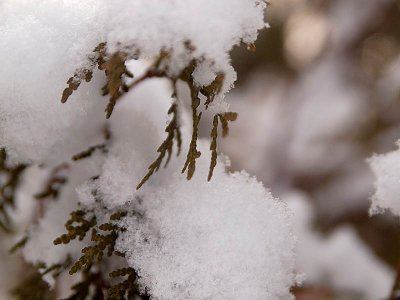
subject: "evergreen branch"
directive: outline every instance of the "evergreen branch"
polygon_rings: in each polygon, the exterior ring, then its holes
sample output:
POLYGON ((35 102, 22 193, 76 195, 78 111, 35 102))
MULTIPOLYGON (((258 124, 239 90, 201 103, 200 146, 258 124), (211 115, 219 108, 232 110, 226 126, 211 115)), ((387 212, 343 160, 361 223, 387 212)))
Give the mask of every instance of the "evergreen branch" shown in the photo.
POLYGON ((96 217, 93 216, 90 220, 85 219, 86 212, 82 210, 78 210, 71 213, 71 217, 70 218, 65 225, 66 230, 67 228, 67 233, 60 236, 53 241, 54 245, 64 244, 68 244, 71 240, 75 240, 77 237, 81 241, 85 237, 87 232, 96 225, 96 217), (74 225, 75 222, 79 225, 74 225))
POLYGON ((90 157, 96 150, 100 150, 104 152, 106 152, 106 144, 101 144, 93 146, 92 146, 85 150, 81 152, 74 155, 73 155, 72 159, 73 161, 77 161, 82 159, 90 157))
POLYGON ((15 194, 18 187, 20 183, 20 179, 23 173, 27 166, 22 164, 15 166, 8 166, 7 161, 7 154, 5 149, 0 149, 0 178, 1 176, 0 185, 0 228, 5 232, 11 232, 12 222, 9 213, 10 209, 13 209, 15 205, 15 194))
POLYGON ((39 263, 37 266, 38 269, 42 277, 50 273, 52 273, 53 278, 57 278, 65 269, 69 267, 71 263, 71 259, 69 255, 65 260, 64 262, 56 264, 50 265, 52 266, 47 267, 45 263, 39 263))
POLYGON ((200 92, 207 98, 205 102, 206 109, 213 102, 216 95, 221 91, 225 77, 226 76, 222 73, 217 73, 217 74, 215 78, 211 84, 207 86, 200 88, 200 92))
POLYGON ((110 216, 110 221, 118 221, 127 216, 127 212, 123 211, 120 211, 115 213, 110 216))
POLYGON ((110 273, 109 275, 111 278, 122 277, 127 276, 127 278, 121 282, 114 285, 109 288, 107 294, 109 300, 116 300, 125 299, 125 295, 129 299, 133 299, 134 297, 139 295, 139 291, 136 283, 137 275, 135 271, 131 268, 121 268, 110 273))
POLYGON ((192 128, 192 135, 190 144, 185 163, 181 173, 184 173, 187 169, 187 179, 190 180, 195 172, 196 164, 196 159, 201 156, 201 152, 197 150, 197 144, 199 124, 201 119, 202 113, 197 114, 197 109, 200 104, 199 92, 199 88, 195 85, 193 77, 193 71, 195 70, 197 63, 196 61, 192 61, 192 62, 188 67, 184 69, 179 78, 180 79, 188 84, 190 91, 191 100, 192 118, 193 123, 192 128))
POLYGON ((217 164, 217 148, 218 126, 218 118, 221 122, 221 124, 223 132, 223 137, 226 137, 229 133, 229 122, 231 121, 235 121, 237 118, 237 113, 231 112, 225 112, 227 113, 218 114, 214 116, 213 121, 213 125, 211 133, 211 142, 210 146, 211 154, 211 160, 209 169, 208 180, 209 181, 211 180, 213 173, 214 170, 217 164))
MULTIPOLYGON (((94 244, 86 247, 81 250, 82 256, 74 263, 69 272, 71 275, 81 270, 88 271, 93 264, 101 262, 105 254, 104 255, 105 250, 108 257, 114 254, 118 256, 122 256, 125 255, 115 250, 115 244, 119 234, 124 229, 111 222, 102 224, 96 227, 95 218, 90 221, 83 218, 82 213, 77 213, 75 212, 71 214, 71 219, 67 222, 66 226, 68 233, 63 235, 55 240, 54 244, 68 243, 71 240, 79 236, 79 240, 82 240, 90 228, 92 229, 91 236, 91 240, 94 244), (83 224, 79 226, 71 226, 75 222, 83 224), (109 233, 106 234, 100 234, 98 230, 109 233)), ((118 212, 111 215, 110 220, 119 220, 125 216, 126 216, 126 212, 118 212)))
POLYGON ((109 128, 106 124, 103 129, 103 131, 104 143, 92 146, 85 150, 72 156, 72 161, 76 161, 90 157, 96 150, 99 150, 103 152, 103 153, 107 153, 107 144, 111 139, 111 133, 109 128))
POLYGON ((210 181, 212 177, 214 168, 217 164, 217 147, 218 127, 218 115, 215 115, 213 119, 213 127, 211 133, 211 142, 210 146, 211 154, 211 159, 208 176, 208 181, 210 181))
POLYGON ((69 168, 68 164, 61 164, 53 169, 46 184, 44 189, 40 192, 34 195, 35 199, 41 200, 49 197, 55 199, 57 198, 63 185, 67 184, 67 179, 64 175, 60 174, 59 173, 69 168))
POLYGON ((133 78, 133 74, 128 70, 125 64, 128 57, 123 53, 117 52, 113 54, 109 59, 105 59, 103 63, 99 65, 99 69, 104 71, 107 78, 107 84, 102 88, 103 92, 103 95, 110 95, 109 103, 105 109, 106 113, 106 119, 110 118, 116 103, 117 99, 121 97, 125 93, 129 90, 125 82, 124 78, 126 77, 133 78))
MULTIPOLYGON (((125 77, 133 77, 126 66, 126 61, 134 56, 127 53, 118 51, 107 57, 106 52, 106 43, 100 43, 94 51, 95 55, 89 59, 90 63, 90 68, 82 70, 69 79, 71 84, 65 91, 68 95, 78 88, 81 81, 85 79, 90 81, 93 69, 96 64, 100 70, 104 71, 108 82, 102 87, 103 95, 110 95, 109 102, 105 110, 107 119, 110 117, 117 102, 123 95, 141 83, 148 79, 156 77, 165 78, 171 81, 174 87, 173 97, 177 97, 176 88, 176 83, 178 79, 186 83, 190 89, 192 116, 193 125, 191 139, 186 159, 181 173, 187 172, 187 179, 190 180, 194 174, 196 167, 196 161, 202 154, 197 148, 198 133, 202 112, 197 112, 200 105, 200 94, 206 97, 205 105, 206 109, 214 100, 217 94, 221 92, 225 78, 225 74, 221 73, 217 73, 214 80, 207 86, 202 86, 198 87, 195 83, 193 76, 193 72, 198 64, 198 60, 192 60, 187 67, 183 69, 179 75, 175 77, 170 76, 167 71, 167 63, 170 53, 166 51, 161 51, 159 57, 148 69, 145 73, 128 85, 126 84, 125 77)), ((176 140, 178 147, 178 155, 179 155, 182 143, 180 130, 177 117, 177 102, 174 102, 167 114, 172 114, 172 119, 166 127, 165 132, 168 134, 157 150, 159 154, 155 161, 151 163, 146 174, 135 189, 140 189, 154 173, 158 171, 166 155, 167 158, 165 164, 167 166, 171 158, 173 141, 176 140)), ((210 180, 217 162, 217 129, 213 128, 210 149, 212 153, 208 178, 210 180)), ((218 115, 223 131, 222 136, 226 137, 229 131, 228 122, 236 120, 237 114, 229 112, 218 115)), ((98 149, 105 151, 107 147, 103 144, 93 146, 82 152, 75 155, 72 160, 78 160, 91 156, 94 151, 98 149)), ((189 53, 195 50, 190 41, 185 41, 184 45, 189 53)))
POLYGON ((13 254, 18 250, 24 247, 28 241, 29 240, 28 236, 26 236, 24 237, 16 243, 9 249, 9 253, 12 254, 13 254))
POLYGON ((181 135, 179 127, 178 116, 178 108, 177 103, 173 103, 169 110, 168 109, 168 114, 172 114, 172 118, 165 130, 167 134, 166 138, 156 151, 160 154, 157 158, 148 168, 148 172, 141 181, 138 185, 136 189, 139 189, 151 176, 154 172, 158 171, 165 156, 167 155, 167 159, 165 165, 166 167, 171 157, 174 138, 177 142, 178 148, 178 156, 181 148, 181 135))
POLYGON ((197 98, 192 98, 192 118, 193 122, 192 131, 192 135, 186 161, 182 170, 183 174, 187 168, 188 172, 187 175, 187 179, 190 180, 195 172, 196 164, 196 159, 201 156, 201 152, 197 150, 198 129, 202 113, 197 114, 197 108, 201 101, 197 98))
POLYGON ((228 136, 229 132, 229 127, 228 122, 231 122, 236 120, 238 116, 239 115, 235 112, 227 112, 218 115, 221 121, 222 125, 223 133, 223 137, 224 137, 228 136))
POLYGON ((83 279, 79 282, 72 286, 71 288, 73 292, 68 298, 62 300, 85 300, 89 299, 98 300, 102 300, 106 299, 105 296, 105 291, 107 288, 107 284, 104 280, 101 271, 93 272, 89 271, 83 272, 83 279))
POLYGON ((88 57, 89 67, 76 71, 74 75, 67 80, 68 87, 64 89, 61 99, 62 104, 63 103, 67 102, 68 98, 72 95, 72 93, 78 89, 82 81, 90 82, 92 78, 94 69, 96 65, 102 64, 105 54, 105 50, 106 44, 104 43, 99 43, 92 52, 95 54, 88 57))
POLYGON ((166 70, 161 69, 161 66, 163 62, 168 56, 168 52, 166 52, 162 51, 159 56, 158 58, 148 70, 129 85, 127 87, 128 90, 130 90, 146 80, 149 79, 157 77, 168 77, 165 71, 166 70))

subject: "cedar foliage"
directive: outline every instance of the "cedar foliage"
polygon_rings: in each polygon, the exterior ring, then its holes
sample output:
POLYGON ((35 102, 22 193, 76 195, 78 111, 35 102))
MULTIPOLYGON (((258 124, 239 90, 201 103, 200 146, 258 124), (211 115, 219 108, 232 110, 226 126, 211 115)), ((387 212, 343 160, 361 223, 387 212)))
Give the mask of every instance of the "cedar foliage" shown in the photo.
MULTIPOLYGON (((127 60, 137 58, 138 52, 127 53, 123 52, 108 53, 106 43, 99 43, 88 58, 88 63, 86 67, 76 71, 72 77, 68 79, 67 86, 62 93, 61 102, 65 103, 83 81, 90 82, 96 67, 105 74, 106 83, 102 88, 102 94, 109 97, 109 102, 105 109, 106 118, 110 118, 115 106, 122 96, 141 83, 151 78, 164 78, 170 81, 173 91, 172 95, 173 101, 168 111, 171 118, 165 129, 166 137, 157 150, 158 155, 154 162, 148 167, 148 172, 137 186, 137 190, 149 180, 152 175, 159 170, 162 164, 166 167, 171 159, 175 143, 179 156, 182 146, 182 138, 180 128, 179 105, 177 90, 177 82, 181 81, 189 87, 191 100, 192 122, 192 133, 185 162, 182 171, 189 181, 193 176, 196 168, 196 161, 201 155, 197 148, 198 133, 202 114, 213 102, 217 94, 221 92, 225 77, 224 73, 217 73, 215 79, 207 86, 197 86, 193 77, 193 73, 200 61, 194 60, 176 76, 169 75, 168 66, 169 52, 163 50, 145 73, 127 85, 127 80, 134 77, 126 67, 127 60), (206 98, 202 104, 201 96, 206 98), (203 104, 205 109, 200 109, 203 104)), ((73 240, 83 241, 90 232, 89 244, 81 250, 82 255, 77 261, 66 264, 53 266, 29 279, 39 294, 36 299, 54 299, 54 294, 50 293, 47 285, 42 281, 42 276, 53 271, 55 276, 69 267, 69 274, 82 273, 82 279, 72 287, 72 294, 64 300, 105 299, 149 299, 147 292, 141 296, 136 282, 138 277, 135 270, 131 268, 121 268, 111 272, 108 280, 103 277, 102 267, 105 263, 104 258, 114 256, 125 256, 114 249, 118 234, 126 230, 115 223, 128 215, 127 211, 120 211, 112 214, 108 222, 99 224, 94 212, 80 209, 70 213, 70 219, 65 223, 66 232, 54 240, 54 245, 68 244, 73 240), (117 278, 123 278, 118 282, 112 284, 117 278)), ((229 129, 229 122, 236 120, 237 114, 233 112, 215 114, 213 121, 210 150, 212 154, 208 177, 210 181, 212 177, 213 171, 217 163, 217 149, 218 127, 221 123, 222 137, 227 136, 229 129)), ((42 191, 34 196, 38 199, 57 198, 62 187, 67 182, 67 178, 62 174, 63 170, 68 168, 68 164, 63 164, 53 169, 42 191)), ((73 162, 89 157, 96 151, 100 151, 106 154, 108 150, 107 146, 111 138, 109 130, 105 128, 105 143, 92 146, 72 157, 73 162)), ((25 245, 28 238, 24 238, 10 250, 14 252, 25 245)), ((185 42, 185 46, 188 52, 195 50, 189 42, 185 42)), ((14 292, 24 297, 23 291, 20 287, 14 292)), ((4 165, 5 157, 0 162, 4 165)), ((46 266, 37 266, 42 269, 46 266)))
POLYGON ((9 214, 10 210, 14 209, 15 205, 15 193, 20 182, 21 177, 23 172, 27 166, 23 165, 12 166, 8 164, 7 159, 7 154, 5 149, 0 149, 0 228, 5 232, 10 233, 12 230, 12 221, 9 214))
POLYGON ((62 300, 83 300, 87 299, 100 300, 106 299, 105 296, 105 290, 106 284, 102 276, 102 273, 98 271, 83 271, 82 274, 82 280, 75 284, 71 288, 72 294, 62 300))
POLYGON ((137 284, 137 273, 131 268, 121 268, 111 272, 108 276, 112 279, 122 277, 126 277, 121 281, 112 285, 103 276, 101 269, 105 257, 110 257, 114 255, 124 258, 124 254, 115 250, 115 244, 120 232, 126 230, 115 223, 128 215, 127 211, 118 211, 110 215, 108 222, 97 225, 95 217, 91 216, 91 212, 87 212, 79 210, 72 213, 65 226, 68 232, 57 238, 54 242, 55 245, 66 244, 75 239, 83 240, 87 233, 91 230, 91 240, 92 244, 83 248, 81 257, 73 263, 68 273, 72 275, 80 271, 83 279, 72 287, 73 292, 66 300, 105 299, 115 300, 128 299, 136 299, 140 297, 139 299, 148 299, 148 295, 141 296, 137 284))
POLYGON ((69 168, 68 164, 61 164, 53 169, 45 186, 42 191, 41 191, 34 195, 35 198, 39 200, 48 199, 46 198, 56 199, 59 195, 61 189, 63 185, 65 185, 68 181, 66 176, 62 174, 62 170, 63 171, 69 168))
POLYGON ((125 299, 134 299, 134 297, 140 294, 136 283, 137 273, 131 268, 122 268, 109 273, 110 278, 126 277, 124 280, 112 286, 108 289, 107 294, 109 300, 114 300, 125 299))
POLYGON ((54 245, 64 244, 68 244, 71 240, 75 240, 77 237, 81 241, 83 240, 87 232, 97 224, 95 216, 91 216, 88 220, 85 217, 87 213, 83 210, 78 210, 70 213, 70 219, 66 222, 65 227, 67 229, 67 233, 62 235, 54 240, 54 245))
MULTIPOLYGON (((188 172, 186 176, 189 181, 195 173, 197 159, 201 156, 201 152, 197 150, 198 131, 202 115, 199 111, 201 103, 200 95, 205 96, 204 106, 206 110, 212 104, 217 94, 221 92, 225 77, 224 73, 217 73, 215 78, 208 86, 197 86, 193 77, 193 73, 200 61, 194 60, 175 77, 168 74, 168 61, 171 54, 167 51, 161 51, 158 57, 145 73, 128 84, 126 79, 135 77, 126 67, 126 62, 130 59, 137 59, 139 53, 137 50, 130 53, 120 51, 113 53, 108 53, 106 43, 100 43, 94 50, 92 55, 88 59, 88 67, 77 71, 67 82, 68 86, 63 93, 61 102, 65 103, 70 95, 78 88, 83 80, 90 82, 92 78, 94 68, 104 71, 107 81, 102 90, 102 94, 110 96, 109 102, 106 108, 106 118, 110 118, 117 101, 126 93, 145 80, 156 77, 168 79, 171 83, 173 90, 172 98, 177 99, 177 91, 176 84, 178 80, 186 83, 190 90, 192 117, 193 124, 192 129, 192 134, 182 173, 188 172)), ((182 141, 180 129, 178 101, 174 100, 168 112, 172 117, 165 130, 167 136, 156 151, 160 154, 150 165, 147 173, 135 188, 140 189, 160 167, 166 157, 165 167, 171 158, 174 141, 177 145, 177 156, 181 150, 182 141)), ((212 138, 210 149, 212 154, 208 178, 210 182, 217 161, 217 131, 214 120, 211 134, 212 138)), ((217 114, 213 119, 218 118, 222 124, 223 138, 227 135, 229 130, 228 122, 236 120, 237 114, 232 112, 217 114)), ((73 157, 75 161, 89 156, 96 150, 106 151, 106 147, 103 143, 89 148, 73 157)), ((189 53, 196 49, 187 40, 184 44, 189 53)))

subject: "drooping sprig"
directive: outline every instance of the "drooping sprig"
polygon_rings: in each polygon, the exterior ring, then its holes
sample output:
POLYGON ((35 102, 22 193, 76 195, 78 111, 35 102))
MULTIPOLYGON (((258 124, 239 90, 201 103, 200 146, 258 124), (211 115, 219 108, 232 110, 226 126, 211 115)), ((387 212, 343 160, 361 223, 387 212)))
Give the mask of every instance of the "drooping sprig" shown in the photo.
POLYGON ((63 173, 63 171, 68 170, 69 166, 69 165, 64 163, 57 166, 52 170, 46 183, 44 188, 41 191, 34 195, 35 198, 39 200, 47 199, 48 198, 55 199, 58 197, 62 187, 66 184, 68 180, 67 178, 63 173))
MULTIPOLYGON (((100 43, 94 50, 92 54, 88 59, 88 67, 78 70, 68 81, 68 87, 63 91, 62 102, 66 102, 68 98, 79 86, 83 80, 89 82, 92 77, 94 68, 97 66, 99 70, 104 71, 107 81, 102 89, 103 95, 110 95, 109 103, 106 108, 106 118, 110 118, 115 106, 122 96, 144 81, 154 77, 167 79, 172 83, 174 100, 168 112, 172 117, 165 130, 167 136, 157 150, 158 156, 150 165, 147 173, 139 183, 137 189, 143 186, 160 167, 166 157, 165 167, 171 158, 174 141, 176 141, 178 156, 181 150, 182 140, 180 130, 176 84, 178 80, 186 83, 190 90, 192 117, 192 134, 185 161, 182 171, 189 181, 193 176, 196 168, 196 161, 202 154, 197 148, 198 132, 202 114, 200 110, 201 100, 201 95, 206 99, 203 104, 206 110, 212 104, 216 96, 221 92, 225 78, 225 74, 221 72, 217 73, 214 79, 209 85, 199 86, 195 82, 193 74, 201 60, 193 59, 177 76, 172 76, 168 71, 168 64, 171 53, 165 50, 161 51, 158 57, 145 73, 128 84, 126 79, 133 78, 133 74, 128 70, 126 63, 129 59, 138 59, 138 50, 130 51, 118 51, 114 53, 108 53, 106 43, 100 43)), ((214 117, 211 135, 212 139, 210 148, 212 155, 208 177, 210 181, 217 162, 217 131, 214 127, 218 125, 218 118, 221 123, 224 137, 228 132, 228 122, 236 120, 237 114, 232 112, 218 114, 214 117)), ((96 150, 105 151, 105 146, 100 143, 73 157, 77 160, 89 156, 96 150)), ((188 53, 195 51, 194 46, 187 40, 184 44, 188 53)))
POLYGON ((123 256, 123 254, 115 250, 115 244, 120 232, 124 231, 124 229, 117 225, 115 222, 126 216, 126 212, 118 212, 111 215, 110 222, 97 225, 96 216, 90 216, 91 213, 83 210, 79 210, 72 213, 65 226, 67 233, 62 235, 54 240, 54 245, 67 244, 72 240, 77 238, 81 241, 85 238, 86 234, 91 230, 91 240, 92 244, 81 249, 82 255, 72 266, 69 271, 71 275, 81 270, 86 271, 90 269, 93 264, 101 262, 105 254, 109 257, 113 255, 123 256))
POLYGON ((103 133, 104 141, 103 143, 88 147, 88 148, 72 156, 72 160, 74 161, 78 161, 92 156, 92 154, 96 151, 101 151, 105 155, 108 151, 108 144, 112 137, 111 131, 107 125, 103 127, 103 133))
POLYGON ((211 133, 211 139, 210 150, 212 155, 209 169, 208 180, 209 181, 211 180, 213 173, 214 170, 217 164, 217 148, 218 128, 218 122, 220 119, 223 133, 222 136, 225 137, 228 135, 229 131, 229 127, 228 123, 231 121, 235 121, 237 118, 237 113, 231 112, 227 112, 229 113, 224 113, 215 115, 213 119, 213 125, 211 133))
POLYGON ((86 212, 79 210, 72 213, 70 219, 66 224, 67 233, 61 236, 54 241, 55 244, 65 244, 75 239, 82 240, 90 229, 91 231, 91 244, 82 249, 82 255, 78 260, 73 263, 69 270, 71 275, 81 271, 82 279, 72 287, 72 294, 64 300, 105 299, 113 300, 130 299, 149 299, 148 295, 141 295, 137 283, 138 276, 134 269, 127 267, 123 267, 113 271, 109 275, 110 279, 104 278, 102 268, 108 263, 104 259, 111 256, 124 257, 124 254, 119 252, 115 249, 115 244, 119 234, 125 230, 117 223, 128 215, 127 211, 121 210, 110 215, 108 222, 97 225, 91 212, 86 212), (111 285, 112 280, 119 277, 126 277, 120 282, 111 285))
POLYGON ((95 48, 92 53, 88 58, 88 64, 86 67, 76 71, 74 75, 67 81, 68 87, 64 89, 61 99, 61 103, 65 103, 72 94, 72 93, 78 89, 83 80, 90 82, 93 76, 93 72, 96 66, 99 70, 103 71, 107 79, 106 83, 102 88, 102 96, 109 95, 109 102, 105 110, 107 119, 110 118, 117 100, 125 93, 128 91, 126 80, 128 78, 132 78, 133 74, 128 70, 125 64, 127 60, 132 57, 123 52, 117 52, 110 55, 107 55, 106 43, 100 43, 95 48))
POLYGON ((138 277, 134 269, 130 268, 122 268, 114 271, 109 274, 110 278, 126 277, 123 281, 113 285, 108 289, 107 294, 107 299, 109 300, 132 299, 136 296, 140 295, 138 287, 136 283, 137 277, 138 277))
POLYGON ((90 82, 93 76, 93 71, 96 66, 100 66, 103 63, 105 54, 106 44, 104 43, 99 43, 95 48, 92 54, 87 57, 88 65, 84 68, 77 70, 72 77, 69 78, 67 82, 68 86, 69 87, 65 88, 62 94, 61 101, 63 103, 67 102, 68 98, 72 95, 72 93, 78 89, 82 81, 90 82))
POLYGON ((54 240, 54 245, 64 244, 68 244, 71 240, 75 240, 77 238, 81 241, 83 240, 89 230, 97 224, 95 215, 88 218, 86 218, 88 213, 83 210, 78 210, 70 213, 70 219, 66 222, 65 226, 67 233, 62 235, 54 240))
POLYGON ((7 161, 7 154, 5 149, 0 149, 0 228, 5 232, 12 232, 12 221, 10 215, 10 211, 15 208, 15 194, 18 187, 20 183, 20 179, 23 173, 27 166, 23 164, 18 165, 14 166, 9 165, 7 161))
POLYGON ((148 168, 148 172, 137 186, 137 190, 152 176, 154 172, 158 171, 160 167, 165 156, 167 155, 167 159, 165 165, 166 167, 171 157, 174 141, 175 140, 177 141, 178 149, 177 154, 179 155, 181 149, 181 145, 182 141, 181 138, 181 134, 178 121, 178 108, 177 103, 173 103, 169 110, 168 109, 168 114, 172 115, 172 119, 166 127, 165 131, 167 135, 166 139, 162 143, 156 151, 160 154, 157 158, 148 168))
POLYGON ((82 279, 71 287, 72 294, 62 300, 81 300, 92 299, 101 300, 106 299, 106 290, 108 286, 107 282, 104 280, 102 272, 98 270, 89 270, 82 272, 82 279))

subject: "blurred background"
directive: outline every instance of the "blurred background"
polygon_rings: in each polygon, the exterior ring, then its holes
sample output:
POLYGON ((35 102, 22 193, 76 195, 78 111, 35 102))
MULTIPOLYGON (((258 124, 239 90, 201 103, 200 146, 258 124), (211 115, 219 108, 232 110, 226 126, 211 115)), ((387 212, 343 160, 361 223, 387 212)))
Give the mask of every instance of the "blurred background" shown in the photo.
MULTIPOLYGON (((246 169, 249 173, 257 176, 274 195, 288 201, 294 210, 294 218, 305 226, 298 234, 300 252, 298 265, 306 274, 303 287, 293 289, 298 299, 390 299, 400 299, 400 294, 393 288, 395 272, 400 262, 400 221, 388 213, 375 216, 369 216, 370 197, 373 191, 374 179, 366 160, 375 153, 383 153, 396 149, 396 142, 400 136, 400 1, 384 0, 270 0, 267 16, 270 28, 262 32, 253 50, 240 47, 233 52, 233 64, 238 73, 236 88, 227 96, 232 110, 239 112, 239 118, 231 127, 230 137, 220 142, 222 152, 230 157, 233 170, 246 169)), ((208 136, 209 130, 204 128, 204 136, 208 136)))

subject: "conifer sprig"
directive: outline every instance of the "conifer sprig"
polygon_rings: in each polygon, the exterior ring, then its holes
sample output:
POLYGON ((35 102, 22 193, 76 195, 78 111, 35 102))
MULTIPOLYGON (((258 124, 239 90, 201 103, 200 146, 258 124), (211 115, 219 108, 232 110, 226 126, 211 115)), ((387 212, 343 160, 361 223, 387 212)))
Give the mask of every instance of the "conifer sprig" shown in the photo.
POLYGON ((56 167, 52 170, 43 190, 34 195, 35 199, 42 200, 48 198, 55 199, 58 197, 62 187, 66 184, 68 180, 66 176, 62 173, 63 171, 68 169, 69 168, 68 164, 64 163, 56 167))
POLYGON ((107 80, 106 84, 102 88, 102 95, 109 95, 110 97, 109 102, 105 110, 107 119, 110 118, 117 100, 125 93, 128 91, 128 87, 126 83, 126 78, 132 78, 133 74, 128 70, 125 64, 130 57, 125 53, 121 52, 117 52, 107 56, 107 50, 106 43, 100 43, 95 48, 92 55, 88 57, 88 67, 76 71, 74 75, 67 81, 68 87, 64 89, 61 99, 61 103, 65 103, 72 94, 72 93, 78 89, 82 81, 90 82, 93 76, 93 71, 96 66, 105 73, 107 80))
POLYGON ((213 119, 213 126, 211 132, 211 142, 210 147, 211 155, 211 159, 208 176, 208 181, 210 181, 212 177, 213 173, 214 170, 217 164, 217 145, 218 131, 218 127, 219 119, 221 122, 222 129, 223 133, 222 136, 225 137, 228 135, 229 131, 229 122, 231 121, 235 121, 237 118, 237 113, 231 112, 226 112, 228 113, 219 114, 215 115, 213 119))
POLYGON ((177 103, 173 103, 169 110, 168 109, 168 114, 172 115, 172 118, 165 130, 167 134, 166 138, 156 151, 160 154, 157 158, 148 168, 148 172, 138 185, 137 188, 138 189, 149 179, 154 172, 158 171, 160 167, 165 156, 167 155, 167 159, 165 165, 166 167, 170 160, 172 153, 172 151, 174 140, 176 140, 178 149, 177 155, 179 155, 181 148, 182 141, 181 138, 181 134, 178 119, 178 108, 177 103))
POLYGON ((90 82, 93 76, 93 71, 96 66, 100 66, 103 63, 105 54, 106 44, 104 43, 99 43, 95 48, 92 54, 88 56, 88 67, 77 70, 73 76, 69 78, 67 82, 68 86, 69 87, 65 88, 62 94, 61 101, 63 103, 67 102, 68 98, 72 95, 72 93, 78 89, 82 81, 90 82))
POLYGON ((106 299, 105 292, 107 288, 107 284, 102 275, 102 272, 89 270, 83 272, 82 276, 82 280, 77 283, 70 288, 73 292, 72 294, 63 300, 84 300, 89 299, 98 300, 102 300, 106 299))
POLYGON ((81 152, 74 155, 73 154, 72 160, 75 161, 82 160, 82 159, 90 157, 96 150, 101 150, 99 151, 105 152, 107 151, 106 144, 97 144, 99 145, 92 146, 85 150, 81 152))
POLYGON ((71 217, 65 225, 67 232, 54 240, 54 245, 63 244, 67 244, 72 240, 76 239, 83 240, 83 239, 91 228, 91 240, 93 244, 83 248, 81 251, 82 255, 72 266, 69 272, 71 275, 81 270, 87 271, 95 264, 101 262, 105 254, 109 257, 114 254, 118 256, 124 256, 123 254, 115 250, 115 244, 119 234, 119 233, 125 230, 112 221, 118 221, 127 215, 126 212, 116 212, 110 216, 110 222, 97 226, 96 218, 94 216, 88 219, 85 216, 87 212, 80 210, 71 213, 71 217))
POLYGON ((104 142, 100 144, 92 146, 72 156, 72 160, 74 161, 78 161, 92 156, 92 155, 96 150, 101 151, 105 155, 108 151, 108 145, 112 137, 108 124, 103 129, 103 134, 104 142))
MULTIPOLYGON (((86 247, 81 250, 83 254, 72 266, 69 272, 71 275, 79 271, 82 273, 82 280, 72 287, 73 292, 66 300, 106 299, 110 300, 137 299, 149 300, 149 295, 141 295, 137 283, 137 274, 134 269, 127 267, 121 268, 110 272, 109 277, 113 279, 120 277, 125 277, 122 281, 110 286, 110 281, 103 277, 102 267, 104 266, 104 256, 110 257, 114 255, 123 257, 123 254, 115 250, 115 243, 118 237, 119 233, 125 230, 114 222, 121 220, 129 214, 125 211, 121 210, 110 215, 109 222, 93 226, 91 236, 92 245, 86 247)), ((79 217, 74 214, 71 219, 77 220, 81 220, 81 213, 78 213, 79 217)))
MULTIPOLYGON (((108 82, 102 87, 103 95, 109 95, 110 99, 106 109, 106 118, 110 117, 117 102, 123 95, 141 83, 148 79, 156 77, 169 79, 174 89, 173 97, 177 98, 176 85, 178 80, 187 84, 190 90, 192 117, 192 135, 182 173, 187 172, 188 181, 193 177, 196 167, 196 161, 202 154, 197 148, 198 132, 202 114, 199 110, 201 102, 200 94, 205 97, 204 105, 206 110, 221 91, 224 83, 225 73, 217 73, 213 81, 208 86, 198 86, 193 78, 193 74, 200 61, 193 59, 183 71, 177 76, 171 76, 168 72, 168 62, 171 54, 167 51, 161 51, 158 57, 143 75, 128 84, 126 79, 134 77, 126 66, 127 60, 138 57, 138 52, 129 53, 120 51, 113 53, 107 53, 106 43, 100 43, 94 50, 92 55, 89 59, 88 68, 78 71, 68 81, 69 86, 63 91, 62 102, 66 101, 73 91, 78 88, 82 80, 91 81, 94 67, 96 66, 105 73, 108 82)), ((174 141, 176 139, 179 155, 182 143, 178 113, 178 101, 176 99, 167 113, 173 116, 165 130, 167 136, 157 150, 159 154, 155 161, 151 163, 146 174, 136 187, 138 189, 142 187, 154 173, 158 171, 166 155, 166 167, 171 157, 174 141)), ((213 121, 212 139, 210 147, 212 155, 208 179, 211 180, 214 169, 217 163, 217 129, 213 129, 218 121, 213 121)), ((237 114, 232 112, 218 114, 218 118, 221 123, 224 138, 228 133, 229 129, 228 122, 236 120, 237 114)), ((96 150, 106 151, 106 145, 100 144, 91 147, 73 157, 75 161, 89 156, 96 150)), ((190 41, 186 41, 184 44, 189 54, 195 50, 190 41)))
POLYGON ((12 254, 13 254, 18 250, 24 247, 27 242, 28 242, 29 238, 28 236, 25 236, 22 238, 9 249, 9 253, 12 254))
POLYGON ((95 215, 87 219, 85 217, 87 213, 83 210, 78 210, 70 213, 70 219, 66 222, 65 227, 67 229, 67 233, 62 235, 54 240, 54 245, 64 244, 68 244, 71 240, 75 240, 77 237, 81 241, 83 240, 89 230, 97 224, 95 215))
POLYGON ((140 294, 136 283, 137 275, 133 268, 121 268, 110 273, 109 275, 111 278, 126 277, 123 281, 116 284, 110 287, 107 292, 107 299, 109 300, 132 299, 136 296, 140 294))
POLYGON ((9 166, 7 162, 7 154, 5 149, 0 149, 0 227, 3 231, 8 233, 12 231, 12 222, 11 218, 9 214, 10 210, 14 209, 15 205, 15 193, 20 182, 20 179, 23 173, 27 166, 22 164, 15 166, 9 166))
POLYGON ((125 63, 128 57, 125 53, 117 52, 113 54, 108 58, 105 58, 103 63, 99 65, 99 69, 104 71, 107 78, 107 83, 103 86, 102 90, 104 95, 110 95, 109 103, 105 109, 106 113, 106 119, 110 118, 114 108, 117 100, 125 93, 128 92, 129 89, 125 81, 125 77, 133 78, 133 75, 126 67, 125 63))

